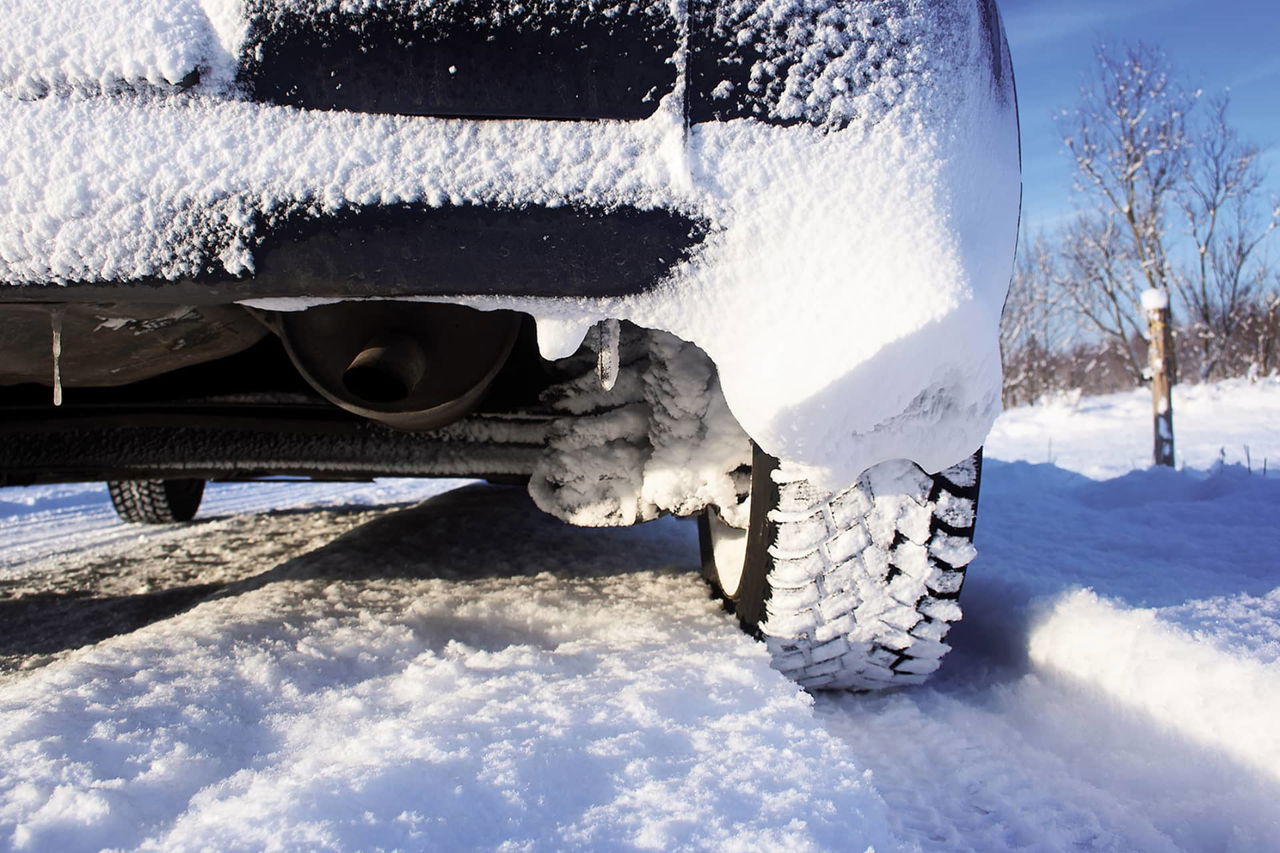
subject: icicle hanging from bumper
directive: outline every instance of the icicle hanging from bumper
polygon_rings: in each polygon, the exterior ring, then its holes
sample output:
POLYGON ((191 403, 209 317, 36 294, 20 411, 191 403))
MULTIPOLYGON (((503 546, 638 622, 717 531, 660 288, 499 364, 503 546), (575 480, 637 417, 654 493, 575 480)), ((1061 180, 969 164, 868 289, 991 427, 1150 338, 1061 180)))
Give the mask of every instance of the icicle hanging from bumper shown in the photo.
POLYGON ((53 390, 53 405, 57 407, 61 406, 63 401, 63 394, 60 363, 62 350, 62 330, 64 311, 62 307, 54 307, 50 313, 52 346, 53 390))
POLYGON ((608 319, 600 322, 596 329, 597 339, 597 377, 603 391, 611 391, 617 380, 620 361, 619 351, 620 339, 620 322, 615 319, 608 319))

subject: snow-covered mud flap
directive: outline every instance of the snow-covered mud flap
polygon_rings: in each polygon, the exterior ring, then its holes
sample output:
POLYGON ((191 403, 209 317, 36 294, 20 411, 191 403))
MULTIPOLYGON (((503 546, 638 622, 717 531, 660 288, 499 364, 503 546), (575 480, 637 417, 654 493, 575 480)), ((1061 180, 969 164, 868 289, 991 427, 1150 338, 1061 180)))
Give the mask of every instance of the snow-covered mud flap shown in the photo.
POLYGON ((586 526, 627 525, 666 513, 698 517, 703 573, 715 594, 734 612, 745 630, 767 642, 776 668, 807 688, 868 690, 921 683, 940 666, 950 625, 961 617, 958 598, 967 565, 975 555, 972 543, 981 465, 980 453, 933 476, 905 459, 885 462, 868 469, 853 485, 834 493, 819 489, 752 443, 726 407, 713 364, 703 351, 671 335, 624 325, 611 342, 607 325, 593 335, 591 346, 562 364, 571 377, 547 391, 547 401, 565 414, 552 425, 550 441, 529 487, 539 507, 571 523, 586 526))

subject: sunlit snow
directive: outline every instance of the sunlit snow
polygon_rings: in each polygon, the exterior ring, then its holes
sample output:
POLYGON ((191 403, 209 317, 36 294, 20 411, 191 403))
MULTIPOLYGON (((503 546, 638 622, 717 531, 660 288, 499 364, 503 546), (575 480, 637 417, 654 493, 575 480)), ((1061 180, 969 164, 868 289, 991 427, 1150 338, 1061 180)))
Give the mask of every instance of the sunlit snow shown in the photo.
MULTIPOLYGON (((195 526, 145 529, 114 524, 101 486, 0 489, 0 606, 5 612, 0 690, 0 847, 37 850, 156 849, 407 849, 1070 850, 1260 850, 1280 848, 1280 740, 1273 710, 1280 702, 1280 476, 1239 465, 1132 471, 1128 395, 1080 400, 1069 418, 1051 407, 1009 411, 997 426, 986 463, 978 539, 952 655, 929 686, 886 695, 804 695, 768 667, 768 656, 705 596, 692 525, 669 519, 627 530, 574 530, 540 514, 519 490, 453 483, 216 485, 195 526), (1058 463, 1000 460, 1013 426, 1052 419, 1058 463), (1067 466, 1116 472, 1095 480, 1067 466)), ((1185 391, 1177 419, 1192 460, 1226 410, 1222 441, 1262 448, 1274 439, 1275 383, 1234 382, 1185 391)))

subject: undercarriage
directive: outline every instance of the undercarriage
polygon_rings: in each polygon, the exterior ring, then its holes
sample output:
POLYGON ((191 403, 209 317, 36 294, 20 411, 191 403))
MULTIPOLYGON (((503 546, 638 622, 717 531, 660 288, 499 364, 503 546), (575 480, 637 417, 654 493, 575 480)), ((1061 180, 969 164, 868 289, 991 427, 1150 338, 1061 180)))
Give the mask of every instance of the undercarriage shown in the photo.
POLYGON ((381 302, 345 303, 285 314, 231 306, 215 310, 184 306, 21 306, 28 359, 10 364, 8 379, 28 380, 0 388, 0 485, 89 480, 239 480, 279 476, 342 480, 388 476, 535 480, 530 489, 546 510, 580 524, 633 523, 668 511, 692 516, 714 499, 731 511, 746 491, 738 470, 749 460, 750 442, 724 406, 712 364, 700 350, 665 333, 604 321, 573 357, 550 362, 539 355, 534 319, 514 312, 482 312, 450 304, 381 302))

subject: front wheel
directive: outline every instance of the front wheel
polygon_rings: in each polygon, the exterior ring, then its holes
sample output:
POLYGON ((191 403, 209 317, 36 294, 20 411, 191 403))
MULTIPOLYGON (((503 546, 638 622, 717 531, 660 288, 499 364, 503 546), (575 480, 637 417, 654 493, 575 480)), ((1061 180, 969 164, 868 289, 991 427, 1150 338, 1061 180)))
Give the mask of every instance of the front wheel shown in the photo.
POLYGON ((111 501, 116 512, 122 520, 130 523, 159 524, 191 521, 201 502, 206 482, 201 479, 175 479, 170 480, 137 480, 111 481, 107 483, 111 501))
POLYGON ((951 624, 961 617, 958 599, 966 567, 975 554, 972 543, 981 469, 981 453, 934 476, 907 461, 888 461, 866 471, 854 485, 834 495, 814 488, 807 480, 787 478, 776 460, 756 447, 752 464, 750 521, 746 532, 730 527, 709 507, 699 524, 704 575, 716 593, 732 607, 745 630, 765 639, 778 669, 807 688, 871 690, 923 682, 950 648, 943 642, 951 624))

